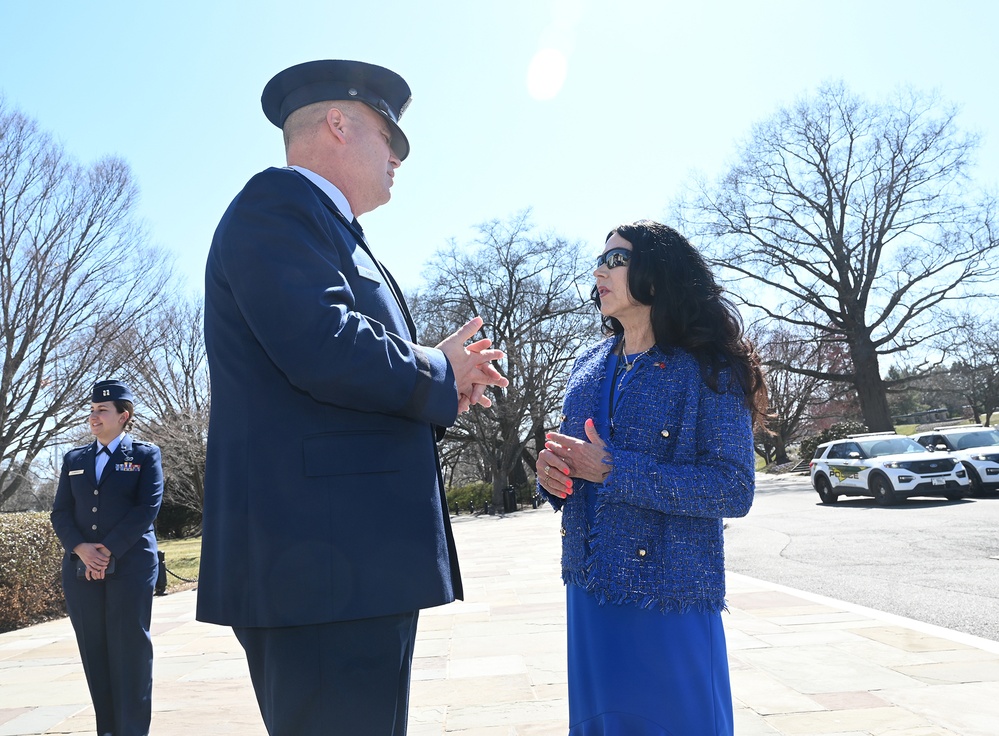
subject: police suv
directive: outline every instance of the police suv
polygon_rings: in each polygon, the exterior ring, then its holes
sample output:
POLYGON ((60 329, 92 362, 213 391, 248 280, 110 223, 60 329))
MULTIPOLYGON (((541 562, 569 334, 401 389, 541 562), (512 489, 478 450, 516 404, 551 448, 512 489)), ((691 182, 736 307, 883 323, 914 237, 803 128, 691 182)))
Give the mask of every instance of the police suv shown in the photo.
POLYGON ((914 435, 913 439, 930 450, 942 450, 961 460, 968 474, 972 495, 982 495, 988 491, 994 492, 999 491, 999 432, 996 428, 977 425, 963 425, 959 426, 943 427, 914 435))
POLYGON ((912 439, 891 433, 870 433, 850 436, 821 444, 817 447, 810 464, 811 481, 823 504, 835 504, 840 496, 873 496, 881 505, 891 505, 902 499, 914 496, 941 496, 953 501, 962 498, 970 488, 967 474, 961 462, 946 452, 930 452, 912 439))

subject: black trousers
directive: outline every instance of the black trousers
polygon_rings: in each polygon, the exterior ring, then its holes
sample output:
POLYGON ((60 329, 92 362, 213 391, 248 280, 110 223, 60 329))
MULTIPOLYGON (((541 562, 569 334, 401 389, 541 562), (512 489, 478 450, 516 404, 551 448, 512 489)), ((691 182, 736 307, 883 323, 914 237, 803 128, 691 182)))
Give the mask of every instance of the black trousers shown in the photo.
POLYGON ((268 628, 234 628, 235 635, 245 650, 254 689, 264 722, 270 736, 406 736, 410 677, 419 611, 399 615, 296 627, 268 628))

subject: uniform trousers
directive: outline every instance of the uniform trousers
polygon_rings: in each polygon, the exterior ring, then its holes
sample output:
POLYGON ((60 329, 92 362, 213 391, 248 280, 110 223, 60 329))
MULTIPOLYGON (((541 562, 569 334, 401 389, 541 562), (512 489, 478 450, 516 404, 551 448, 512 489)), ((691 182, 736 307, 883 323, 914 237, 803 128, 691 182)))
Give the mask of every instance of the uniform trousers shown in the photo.
POLYGON ((119 576, 120 570, 101 581, 78 579, 76 575, 76 559, 67 555, 63 565, 62 578, 68 612, 73 625, 95 712, 98 733, 116 736, 144 736, 150 732, 153 649, 149 630, 157 566, 154 561, 147 574, 132 569, 127 576, 119 576))
POLYGON ((264 722, 270 736, 405 736, 407 728, 410 675, 417 628, 418 611, 390 616, 294 627, 264 628, 233 627, 235 634, 246 652, 251 678, 264 722))

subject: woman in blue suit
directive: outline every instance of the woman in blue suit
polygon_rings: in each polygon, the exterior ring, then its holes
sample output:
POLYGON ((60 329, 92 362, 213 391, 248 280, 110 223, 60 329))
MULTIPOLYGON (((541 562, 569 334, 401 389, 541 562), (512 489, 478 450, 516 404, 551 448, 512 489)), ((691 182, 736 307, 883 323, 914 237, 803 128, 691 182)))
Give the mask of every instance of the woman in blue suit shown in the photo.
POLYGON ((725 639, 720 614, 725 605, 722 518, 746 515, 754 497, 753 425, 766 411, 766 390, 754 350, 744 338, 738 313, 722 294, 704 260, 681 234, 659 223, 642 221, 613 230, 597 263, 593 296, 609 338, 582 353, 568 382, 560 433, 550 433, 537 465, 540 487, 554 507, 563 511, 563 578, 567 587, 570 736, 720 736, 734 733, 725 639))
POLYGON ((75 631, 96 715, 97 733, 118 736, 143 736, 150 728, 153 653, 149 629, 158 562, 153 523, 162 502, 163 478, 159 448, 133 439, 127 434, 134 416, 133 395, 127 386, 112 379, 94 384, 89 422, 95 442, 66 453, 50 520, 65 550, 62 576, 68 611, 75 631))

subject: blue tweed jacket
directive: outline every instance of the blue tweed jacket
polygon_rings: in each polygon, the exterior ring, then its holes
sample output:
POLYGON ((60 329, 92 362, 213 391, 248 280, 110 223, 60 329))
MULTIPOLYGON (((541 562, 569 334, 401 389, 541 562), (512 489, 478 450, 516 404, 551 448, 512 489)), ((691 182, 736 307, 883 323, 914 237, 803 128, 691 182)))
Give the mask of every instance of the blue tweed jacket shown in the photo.
MULTIPOLYGON (((703 383, 697 361, 680 348, 666 352, 656 347, 636 360, 633 375, 616 408, 611 437, 603 437, 613 458, 613 470, 601 485, 576 479, 571 496, 564 501, 541 491, 556 510, 562 510, 563 581, 581 586, 604 603, 628 602, 665 611, 719 611, 725 607, 725 593, 722 518, 746 516, 753 501, 755 479, 751 415, 744 402, 744 394, 726 370, 719 377, 720 394, 703 383), (592 527, 586 509, 588 501, 594 506, 592 527)), ((588 349, 577 361, 568 383, 560 432, 585 439, 583 423, 595 415, 609 355, 617 340, 612 337, 588 349)))

